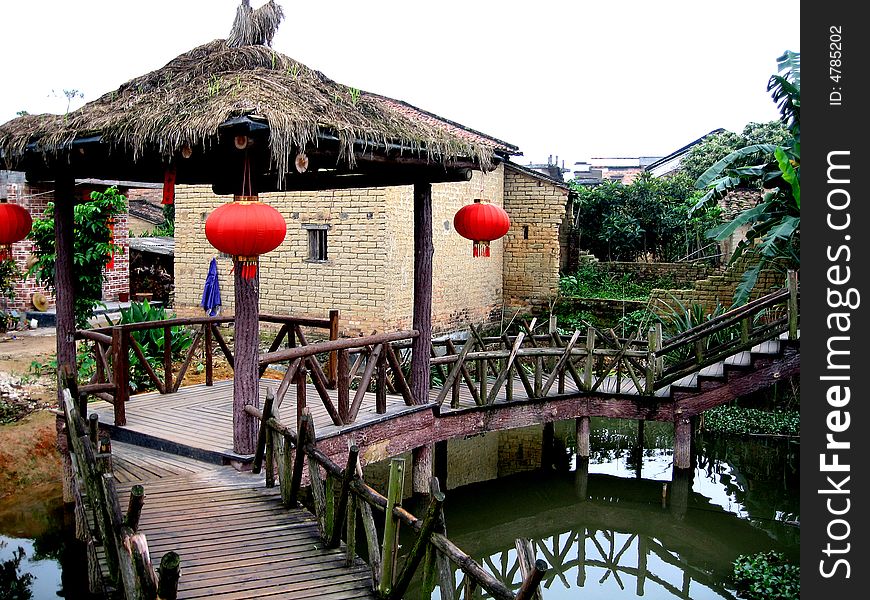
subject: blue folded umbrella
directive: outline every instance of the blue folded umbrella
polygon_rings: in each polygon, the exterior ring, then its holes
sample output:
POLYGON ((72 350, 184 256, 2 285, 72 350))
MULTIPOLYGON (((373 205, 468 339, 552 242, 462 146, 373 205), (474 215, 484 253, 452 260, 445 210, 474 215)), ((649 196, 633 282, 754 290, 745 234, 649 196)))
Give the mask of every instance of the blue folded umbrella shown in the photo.
POLYGON ((221 305, 221 298, 216 259, 212 257, 204 287, 201 305, 210 316, 216 316, 218 307, 221 305))

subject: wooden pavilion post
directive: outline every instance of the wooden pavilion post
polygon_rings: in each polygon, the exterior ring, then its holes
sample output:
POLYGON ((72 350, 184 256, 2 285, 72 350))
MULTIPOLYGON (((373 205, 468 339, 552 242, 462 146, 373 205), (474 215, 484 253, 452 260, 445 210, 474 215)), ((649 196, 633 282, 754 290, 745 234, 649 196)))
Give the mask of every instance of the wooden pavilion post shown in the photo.
POLYGON ((234 376, 233 399, 233 451, 241 455, 252 455, 255 450, 258 430, 257 420, 245 412, 245 405, 259 406, 259 343, 258 320, 259 288, 259 273, 254 278, 246 279, 241 276, 241 265, 237 259, 234 264, 235 315, 234 320, 234 376))
MULTIPOLYGON (((56 310, 56 344, 58 373, 76 373, 75 322, 74 306, 75 296, 73 282, 74 228, 75 183, 74 178, 66 172, 59 172, 55 181, 55 237, 56 253, 55 276, 56 310)), ((63 391, 59 385, 57 390, 59 406, 63 406, 63 391)))
MULTIPOLYGON (((414 198, 414 265, 413 328, 420 334, 413 340, 412 349, 411 376, 412 380, 411 385, 412 396, 416 404, 426 404, 429 399, 430 375, 430 361, 432 329, 431 317, 432 309, 432 265, 434 250, 433 244, 431 183, 415 183, 413 192, 414 198)), ((413 450, 412 481, 413 493, 428 494, 433 470, 433 445, 425 445, 413 450)))

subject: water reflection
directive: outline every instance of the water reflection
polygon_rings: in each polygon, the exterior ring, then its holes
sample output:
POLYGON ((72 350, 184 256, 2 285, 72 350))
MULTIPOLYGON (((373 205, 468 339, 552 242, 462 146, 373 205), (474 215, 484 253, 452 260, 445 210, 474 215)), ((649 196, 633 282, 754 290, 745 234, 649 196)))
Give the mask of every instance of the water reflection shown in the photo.
MULTIPOLYGON (((797 561, 799 544, 799 524, 797 444, 780 441, 699 437, 693 471, 672 471, 672 430, 667 424, 649 423, 639 432, 636 422, 597 420, 593 422, 591 457, 586 461, 574 457, 573 422, 557 424, 553 450, 541 449, 542 428, 496 434, 497 442, 474 440, 477 446, 494 445, 498 460, 481 470, 480 459, 471 460, 475 474, 488 474, 480 483, 468 483, 469 475, 458 472, 462 459, 451 457, 448 480, 467 482, 448 493, 445 507, 448 537, 516 591, 522 582, 514 540, 528 537, 536 556, 551 565, 542 584, 544 600, 575 598, 686 598, 697 600, 734 598, 728 579, 736 556, 774 549, 797 561), (522 467, 507 462, 510 455, 522 456, 522 467)), ((419 597, 443 597, 430 582, 419 597)), ((461 571, 453 571, 456 593, 466 585, 461 571)), ((458 442, 449 451, 470 456, 458 442)))

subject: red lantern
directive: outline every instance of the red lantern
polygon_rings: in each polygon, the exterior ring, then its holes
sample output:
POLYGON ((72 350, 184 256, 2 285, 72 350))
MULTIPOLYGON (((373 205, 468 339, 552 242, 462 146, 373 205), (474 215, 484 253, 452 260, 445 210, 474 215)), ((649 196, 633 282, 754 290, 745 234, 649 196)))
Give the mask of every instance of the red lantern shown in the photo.
POLYGON ((282 216, 275 208, 259 201, 257 196, 236 196, 234 202, 227 203, 219 207, 208 216, 205 226, 206 236, 213 247, 222 252, 234 256, 242 264, 240 275, 247 280, 256 277, 258 256, 273 250, 281 244, 286 234, 286 224, 282 216))
POLYGON ((500 238, 506 234, 510 226, 510 220, 508 215, 502 208, 484 201, 475 199, 474 204, 468 205, 461 208, 454 217, 454 228, 461 236, 473 240, 473 257, 490 257, 489 242, 500 238))
POLYGON ((32 218, 28 210, 21 206, 16 204, 6 203, 0 203, 0 260, 11 257, 11 245, 14 243, 24 239, 30 231, 32 226, 32 218))

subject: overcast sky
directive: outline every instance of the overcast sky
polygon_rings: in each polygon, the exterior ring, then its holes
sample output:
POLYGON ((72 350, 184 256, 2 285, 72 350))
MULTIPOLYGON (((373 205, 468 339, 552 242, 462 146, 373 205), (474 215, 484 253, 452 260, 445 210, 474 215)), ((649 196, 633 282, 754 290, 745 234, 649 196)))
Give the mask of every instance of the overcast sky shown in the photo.
MULTIPOLYGON (((663 156, 719 126, 737 132, 748 122, 775 120, 778 111, 764 88, 783 50, 800 51, 799 2, 674 0, 544 1, 441 0, 437 2, 386 0, 279 0, 287 14, 272 47, 340 82, 402 100, 521 147, 523 154, 516 162, 546 162, 549 155, 557 155, 568 164, 594 157, 663 156)), ((0 54, 3 58, 0 124, 19 112, 65 112, 67 104, 63 89, 80 89, 85 95, 71 107, 94 99, 134 77, 160 67, 184 51, 228 33, 240 0, 0 0, 0 54)), ((265 1, 251 0, 255 9, 265 1)))

